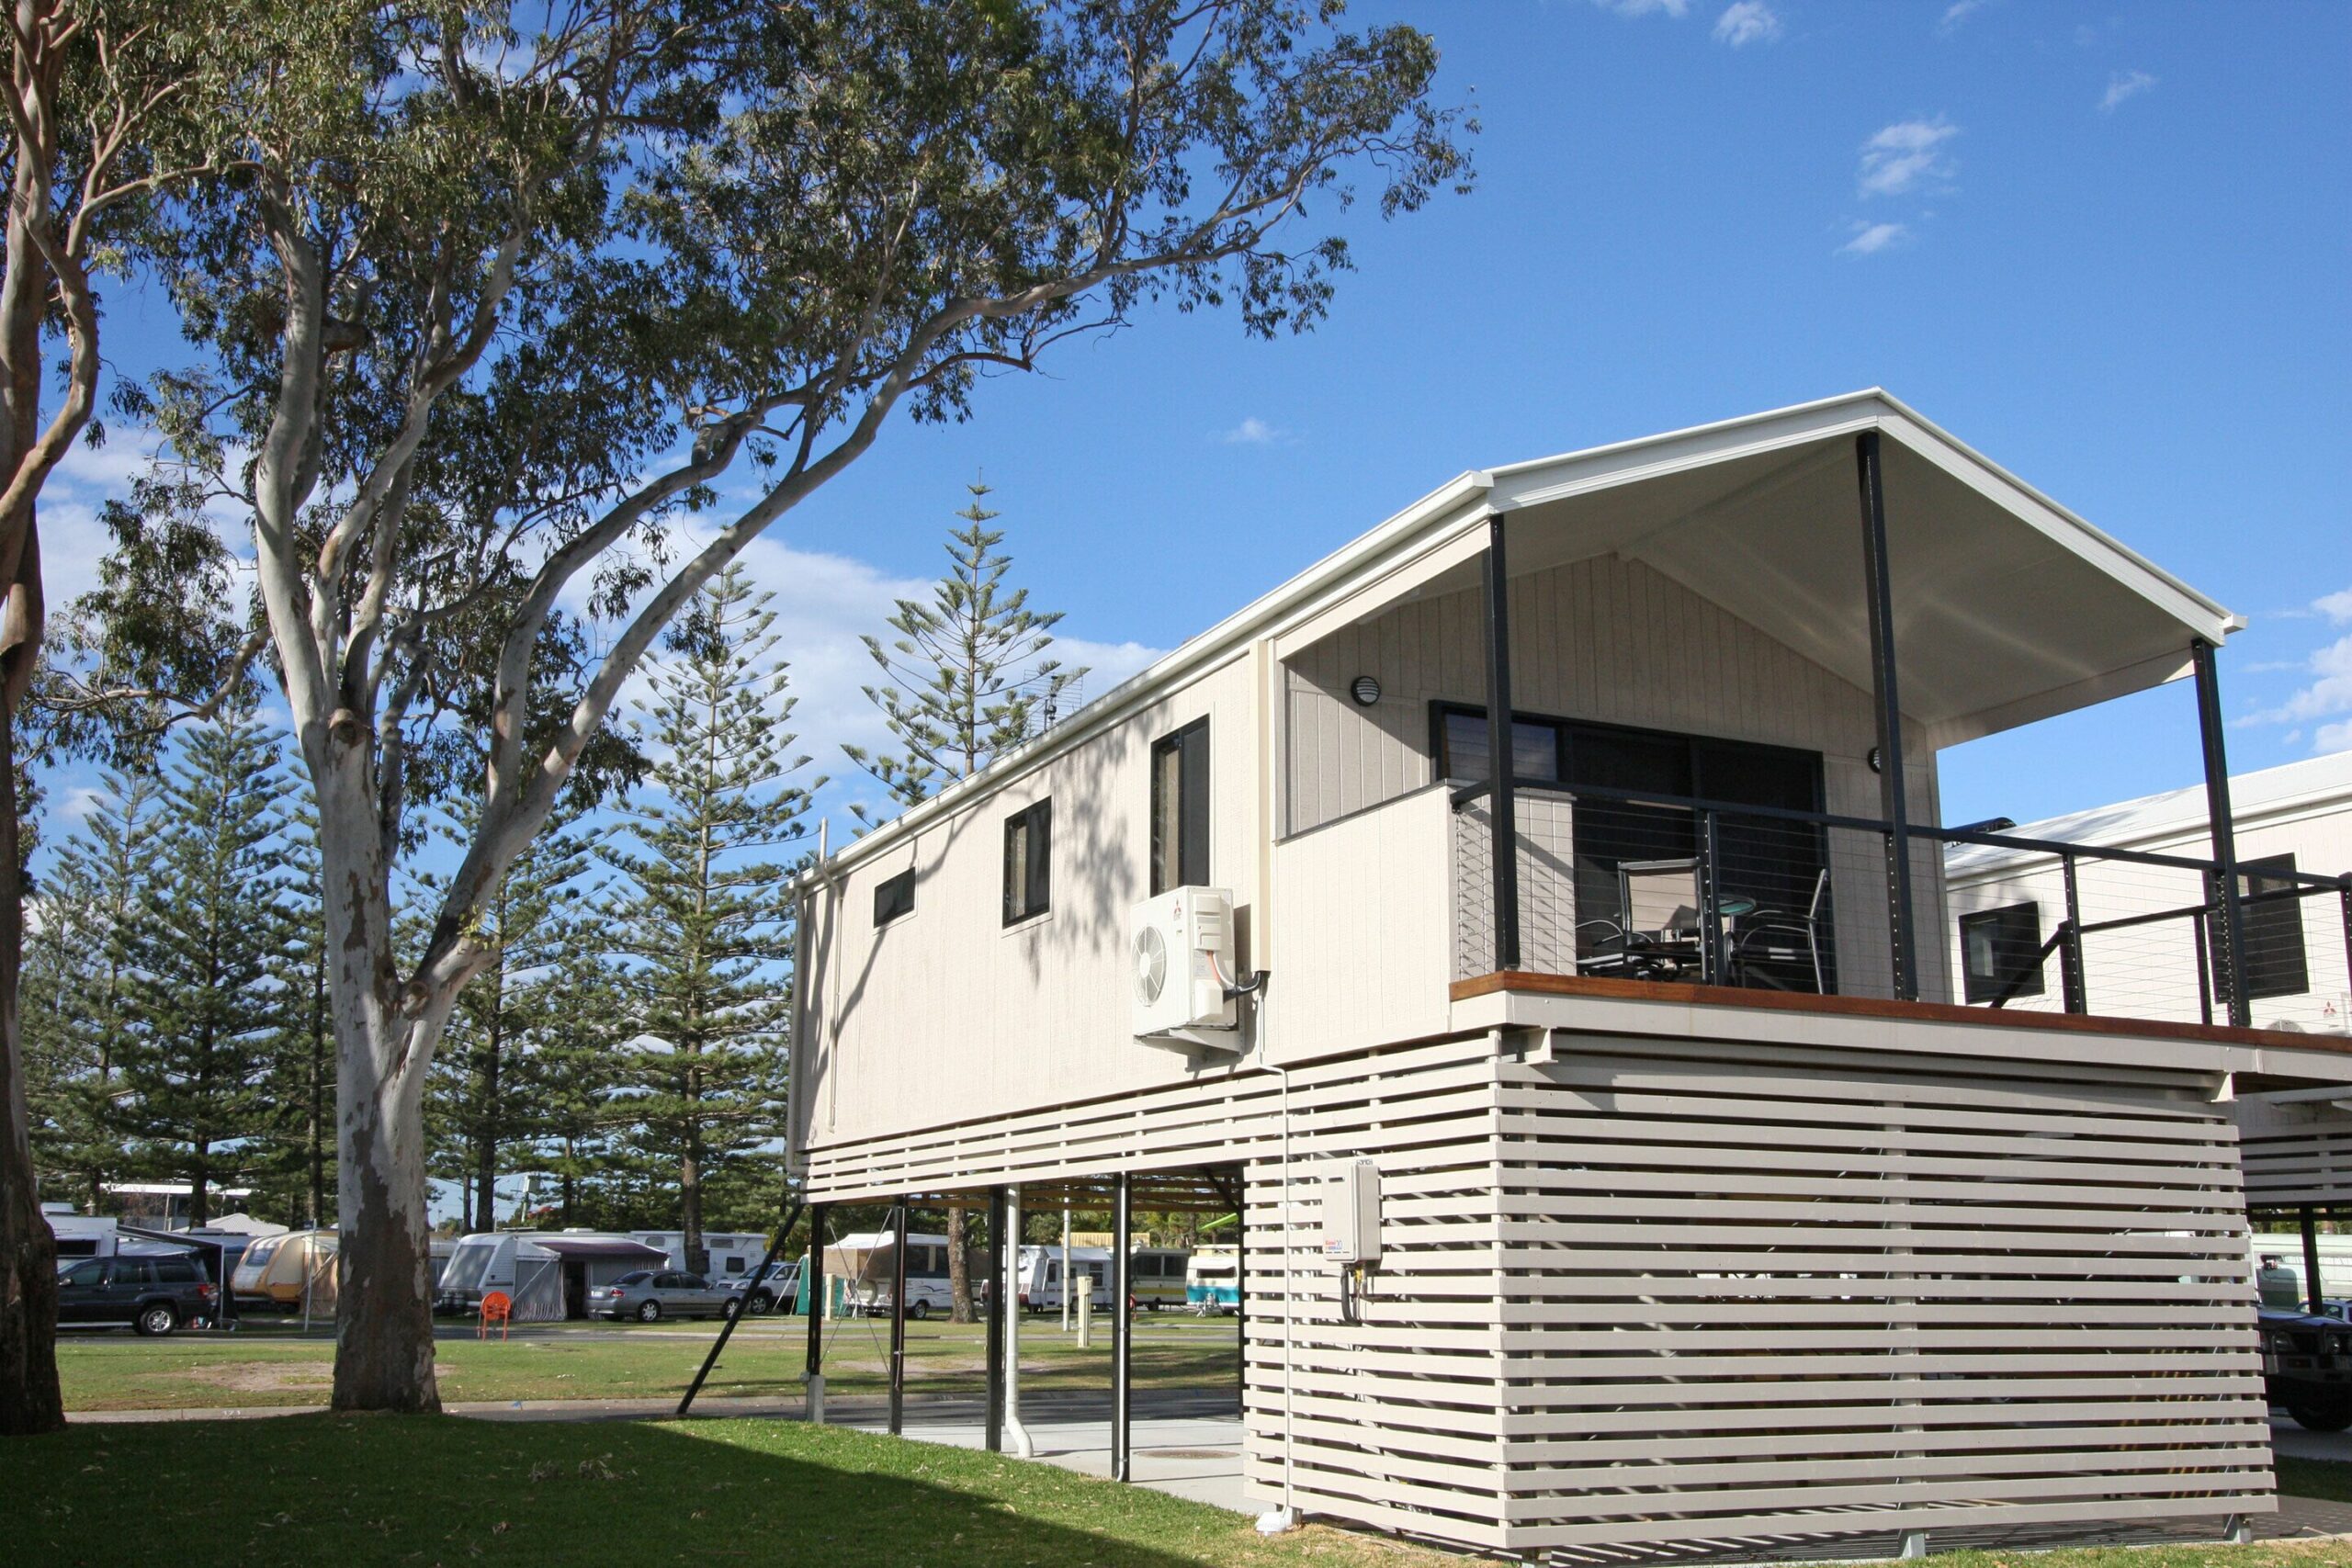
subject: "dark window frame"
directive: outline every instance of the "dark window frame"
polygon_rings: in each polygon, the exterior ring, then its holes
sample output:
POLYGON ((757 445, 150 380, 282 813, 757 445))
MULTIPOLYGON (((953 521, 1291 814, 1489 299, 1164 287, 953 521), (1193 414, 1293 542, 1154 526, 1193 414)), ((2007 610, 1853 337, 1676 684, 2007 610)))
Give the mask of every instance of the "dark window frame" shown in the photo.
MULTIPOLYGON (((1511 717, 1514 727, 1546 727, 1554 732, 1555 767, 1551 777, 1514 776, 1514 784, 1576 790, 1575 736, 1579 731, 1682 745, 1688 750, 1692 781, 1691 798, 1714 798, 1702 776, 1702 750, 1708 747, 1733 748, 1772 756, 1807 767, 1811 800, 1802 809, 1817 814, 1826 812, 1826 759, 1823 753, 1800 747, 1514 709, 1511 717)), ((1485 705, 1442 698, 1430 701, 1430 753, 1434 778, 1473 782, 1451 770, 1446 728, 1449 716, 1486 720, 1485 705)))
POLYGON ((874 890, 874 927, 880 929, 911 914, 914 910, 915 870, 910 866, 906 870, 877 881, 874 890))
POLYGON ((1211 885, 1211 771, 1213 755, 1208 716, 1203 716, 1154 740, 1149 751, 1148 885, 1154 897, 1177 886, 1211 885), (1164 759, 1172 752, 1177 756, 1175 817, 1175 880, 1166 879, 1165 820, 1167 808, 1164 759))
POLYGON ((1972 1005, 2044 995, 2047 990, 2041 953, 2045 938, 2037 900, 2026 899, 1960 914, 1957 922, 1964 1002, 1972 1005), (2018 960, 2016 969, 2000 969, 1981 978, 1970 958, 1970 937, 1975 930, 1988 925, 1996 927, 1995 953, 1996 961, 2006 953, 2018 960), (2025 926, 2024 934, 1998 931, 2004 923, 2025 926))
POLYGON ((1001 874, 1002 925, 1009 927, 1040 917, 1051 911, 1052 803, 1048 795, 1005 818, 1001 874), (1023 861, 1024 874, 1015 885, 1015 845, 1025 840, 1023 861))

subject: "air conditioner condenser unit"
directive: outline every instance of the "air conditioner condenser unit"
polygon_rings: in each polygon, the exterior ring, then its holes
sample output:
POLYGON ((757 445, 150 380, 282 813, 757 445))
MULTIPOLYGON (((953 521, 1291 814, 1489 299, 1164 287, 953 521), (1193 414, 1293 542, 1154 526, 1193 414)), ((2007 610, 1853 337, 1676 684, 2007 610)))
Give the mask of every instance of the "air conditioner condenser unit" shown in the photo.
POLYGON ((1232 901, 1227 890, 1197 886, 1170 889, 1134 907, 1130 915, 1130 944, 1133 992, 1133 1032, 1141 1040, 1238 1052, 1238 1005, 1225 992, 1235 973, 1232 901))

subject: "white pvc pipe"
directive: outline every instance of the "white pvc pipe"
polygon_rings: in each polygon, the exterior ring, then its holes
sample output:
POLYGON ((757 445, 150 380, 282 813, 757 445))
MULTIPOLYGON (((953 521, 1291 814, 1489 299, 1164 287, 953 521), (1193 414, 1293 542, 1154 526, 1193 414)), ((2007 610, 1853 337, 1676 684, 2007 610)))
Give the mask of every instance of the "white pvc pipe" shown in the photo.
POLYGON ((1035 1447, 1019 1415, 1019 1328, 1023 1312, 1020 1289, 1021 1187, 1015 1183, 1006 1188, 1006 1257, 999 1261, 1002 1271, 1004 1340, 1004 1419, 1007 1435, 1018 1458, 1035 1458, 1035 1447))

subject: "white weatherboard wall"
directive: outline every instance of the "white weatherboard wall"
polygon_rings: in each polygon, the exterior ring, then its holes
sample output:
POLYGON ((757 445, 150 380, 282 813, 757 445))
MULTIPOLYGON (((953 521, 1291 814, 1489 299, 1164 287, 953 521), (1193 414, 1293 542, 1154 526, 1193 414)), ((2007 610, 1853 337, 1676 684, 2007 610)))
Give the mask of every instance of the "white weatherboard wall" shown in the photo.
POLYGON ((1246 938, 1258 880, 1254 809, 1258 726, 1248 660, 1216 669, 1144 714, 1081 744, 850 868, 819 899, 805 960, 801 1050, 796 1054, 796 1111, 810 1148, 1220 1076, 1227 1068, 1136 1043, 1132 1032, 1127 928, 1130 908, 1147 893, 1150 748, 1155 739, 1204 716, 1211 723, 1211 876, 1234 893, 1246 938), (1003 821, 1045 797, 1053 800, 1051 909, 1010 930, 1002 922, 1003 821), (911 866, 916 874, 913 912, 877 930, 873 922, 875 885, 911 866))

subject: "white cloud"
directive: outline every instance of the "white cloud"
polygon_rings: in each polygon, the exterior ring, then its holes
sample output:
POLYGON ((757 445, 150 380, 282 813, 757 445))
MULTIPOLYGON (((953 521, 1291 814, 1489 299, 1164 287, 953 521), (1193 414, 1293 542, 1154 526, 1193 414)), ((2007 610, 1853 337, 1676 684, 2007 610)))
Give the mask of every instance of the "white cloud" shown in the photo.
POLYGON ((1255 416, 1248 416, 1234 427, 1222 433, 1220 439, 1227 444, 1258 446, 1287 445, 1292 439, 1292 433, 1255 416))
POLYGON ((1838 248, 1838 254, 1863 255, 1874 254, 1909 238, 1911 232, 1905 225, 1896 222, 1883 222, 1869 224, 1856 222, 1856 231, 1850 239, 1838 248))
POLYGON ((1782 33, 1782 20, 1761 0, 1736 0, 1720 15, 1713 31, 1713 39, 1734 48, 1777 40, 1782 33))
POLYGON ((1960 133, 1958 129, 1940 117, 1933 120, 1916 118, 1887 125, 1863 143, 1858 175, 1858 187, 1864 197, 1895 195, 1909 191, 1927 178, 1948 179, 1956 168, 1944 145, 1960 133))
POLYGON ((1656 14, 1679 20, 1688 14, 1690 0, 1593 0, 1600 7, 1625 17, 1635 17, 1656 14))
POLYGON ((1955 0, 1943 13, 1937 28, 1939 32, 1948 35, 1957 29, 1971 15, 1983 7, 1987 0, 1955 0))
POLYGON ((2352 624, 2352 588, 2326 595, 2313 602, 2311 609, 2337 625, 2352 624))
POLYGON ((2279 705, 2256 713, 2243 722, 2253 724, 2303 724, 2322 719, 2334 720, 2319 726, 2314 739, 2314 750, 2324 752, 2352 747, 2352 721, 2335 716, 2352 713, 2352 636, 2346 636, 2312 653, 2304 668, 2312 679, 2279 705))
POLYGON ((2159 79, 2145 71, 2133 70, 2127 73, 2118 73, 2112 76, 2099 105, 2100 111, 2110 113, 2125 101, 2154 87, 2159 79))

